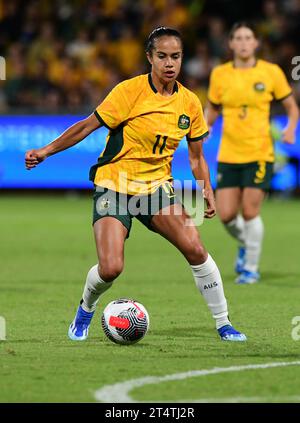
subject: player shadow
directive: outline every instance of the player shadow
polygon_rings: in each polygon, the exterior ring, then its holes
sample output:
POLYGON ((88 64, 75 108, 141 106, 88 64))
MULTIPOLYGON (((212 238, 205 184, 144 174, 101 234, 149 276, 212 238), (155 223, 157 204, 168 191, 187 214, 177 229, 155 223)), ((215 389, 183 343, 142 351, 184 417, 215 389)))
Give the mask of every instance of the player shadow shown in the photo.
MULTIPOLYGON (((84 343, 85 347, 91 348, 95 348, 99 349, 99 347, 112 348, 124 347, 145 348, 153 348, 153 344, 150 342, 146 342, 142 340, 141 343, 132 344, 126 345, 122 345, 106 341, 99 338, 97 339, 90 339, 84 343)), ((83 343, 75 342, 67 339, 66 341, 64 338, 63 342, 55 340, 50 339, 47 343, 48 345, 55 346, 55 343, 57 343, 57 347, 61 347, 65 349, 67 348, 73 349, 77 347, 83 348, 83 343)), ((8 340, 4 341, 6 346, 11 348, 15 345, 20 344, 41 344, 41 339, 15 339, 13 340, 8 340)))
POLYGON ((184 326, 182 327, 173 327, 159 330, 155 330, 151 331, 151 334, 155 336, 160 336, 158 337, 164 336, 168 338, 172 337, 173 339, 177 336, 178 338, 178 336, 186 338, 190 338, 195 339, 195 337, 199 338, 200 337, 208 337, 206 336, 212 333, 211 328, 195 326, 184 326))
POLYGON ((261 279, 261 283, 266 283, 270 285, 278 286, 282 287, 283 282, 285 287, 293 287, 298 288, 298 280, 299 276, 300 275, 295 272, 286 272, 264 271, 266 272, 262 272, 261 279), (290 282, 286 282, 287 277, 288 278, 294 279, 294 282, 288 281, 290 282))
MULTIPOLYGON (((282 287, 282 284, 287 287, 298 287, 298 283, 299 275, 295 272, 291 272, 285 271, 287 272, 269 271, 262 271, 260 280, 254 285, 258 286, 266 283, 269 285, 279 286, 282 287), (293 279, 295 282, 286 282, 287 278, 293 279)), ((224 281, 230 285, 235 279, 238 275, 231 273, 224 273, 223 271, 222 276, 224 281)), ((239 284, 235 284, 233 285, 240 286, 239 284)))
MULTIPOLYGON (((139 341, 135 343, 131 344, 119 344, 111 341, 105 338, 103 338, 92 336, 94 337, 89 337, 85 344, 91 347, 99 348, 99 345, 106 348, 133 347, 143 348, 144 347, 153 347, 152 343, 147 341, 143 338, 139 341)), ((73 341, 71 346, 74 344, 73 341)), ((67 346, 69 345, 65 345, 63 346, 67 346)))

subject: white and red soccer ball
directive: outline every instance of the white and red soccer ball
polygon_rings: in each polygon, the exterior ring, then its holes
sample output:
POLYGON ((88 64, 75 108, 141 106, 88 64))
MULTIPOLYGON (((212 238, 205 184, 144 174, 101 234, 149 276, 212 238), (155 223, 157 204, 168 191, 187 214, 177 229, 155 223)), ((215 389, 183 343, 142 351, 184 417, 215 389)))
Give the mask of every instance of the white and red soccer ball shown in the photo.
POLYGON ((102 315, 102 327, 107 337, 112 341, 118 344, 132 344, 141 340, 146 334, 149 328, 149 316, 145 307, 140 303, 131 299, 119 299, 109 303, 105 308, 102 315))

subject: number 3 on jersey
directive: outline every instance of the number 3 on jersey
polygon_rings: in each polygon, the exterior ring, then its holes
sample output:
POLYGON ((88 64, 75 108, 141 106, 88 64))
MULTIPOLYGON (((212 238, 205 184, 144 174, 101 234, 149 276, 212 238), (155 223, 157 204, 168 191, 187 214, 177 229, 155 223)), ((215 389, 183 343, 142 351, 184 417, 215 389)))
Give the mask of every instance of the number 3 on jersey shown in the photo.
POLYGON ((156 154, 158 149, 159 154, 162 154, 165 147, 166 147, 166 143, 168 136, 164 136, 158 135, 156 137, 156 141, 154 145, 153 146, 153 151, 152 149, 153 154, 156 154), (161 139, 162 137, 162 141, 161 143, 161 139))

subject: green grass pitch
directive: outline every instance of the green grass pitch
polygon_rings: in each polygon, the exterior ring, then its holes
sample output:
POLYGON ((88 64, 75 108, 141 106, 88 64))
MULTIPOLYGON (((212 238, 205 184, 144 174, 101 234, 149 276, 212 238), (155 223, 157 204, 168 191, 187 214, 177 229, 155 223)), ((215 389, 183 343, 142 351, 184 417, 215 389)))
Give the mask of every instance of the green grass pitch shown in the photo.
MULTIPOLYGON (((261 267, 262 279, 260 283, 252 286, 239 286, 234 284, 233 265, 236 247, 234 242, 225 232, 217 218, 206 222, 200 228, 202 239, 221 270, 232 323, 248 335, 248 343, 226 343, 219 340, 210 314, 194 283, 189 267, 179 252, 161 237, 149 231, 138 222, 134 223, 130 237, 126 244, 125 270, 111 289, 103 296, 91 326, 89 339, 82 343, 73 342, 67 338, 68 327, 74 316, 82 291, 87 271, 97 261, 91 225, 92 201, 86 197, 16 197, 2 195, 0 199, 1 266, 0 279, 0 313, 7 321, 7 341, 0 341, 0 402, 94 402, 94 391, 104 386, 146 376, 160 376, 194 370, 300 360, 300 342, 292 339, 292 317, 300 315, 299 290, 299 250, 300 244, 299 201, 268 200, 264 205, 263 212, 266 231, 261 267), (149 311, 151 323, 150 331, 140 343, 132 346, 117 346, 106 338, 100 324, 101 313, 106 303, 121 297, 131 297, 143 303, 149 311)), ((209 399, 229 400, 238 399, 273 402, 300 400, 300 365, 211 375, 143 386, 129 393, 137 401, 177 401, 209 399)))

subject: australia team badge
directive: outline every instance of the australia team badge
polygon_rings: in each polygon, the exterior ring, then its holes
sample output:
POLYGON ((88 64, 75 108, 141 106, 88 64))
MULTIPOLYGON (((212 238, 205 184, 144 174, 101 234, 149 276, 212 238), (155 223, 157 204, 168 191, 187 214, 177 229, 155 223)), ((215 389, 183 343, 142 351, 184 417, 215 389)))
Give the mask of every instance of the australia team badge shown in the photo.
POLYGON ((184 114, 183 114, 179 116, 178 123, 178 127, 181 129, 188 129, 190 125, 190 120, 189 116, 188 116, 184 114))

